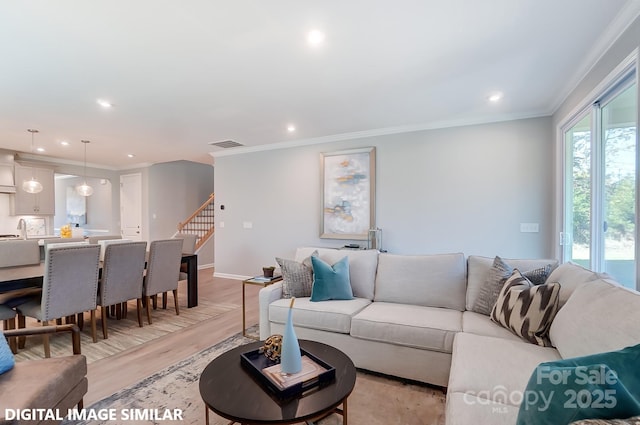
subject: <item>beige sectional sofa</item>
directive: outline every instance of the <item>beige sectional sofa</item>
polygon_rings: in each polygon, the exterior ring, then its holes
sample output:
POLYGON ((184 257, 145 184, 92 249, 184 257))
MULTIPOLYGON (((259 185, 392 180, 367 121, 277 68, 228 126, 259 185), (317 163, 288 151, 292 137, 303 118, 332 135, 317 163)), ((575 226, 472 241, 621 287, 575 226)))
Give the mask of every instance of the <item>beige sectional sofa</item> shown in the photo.
MULTIPOLYGON (((301 261, 317 251, 320 258, 332 264, 345 256, 349 257, 350 279, 355 299, 351 300, 312 302, 307 298, 297 298, 293 318, 297 336, 330 344, 347 353, 359 368, 447 387, 446 424, 515 424, 523 391, 535 367, 542 362, 620 349, 640 342, 640 293, 624 288, 607 278, 571 263, 563 264, 555 268, 547 280, 561 283, 560 308, 551 326, 550 337, 554 347, 543 347, 529 343, 492 321, 488 316, 471 311, 494 259, 476 256, 465 257, 462 253, 417 256, 381 254, 374 250, 358 251, 315 248, 298 248, 294 260, 301 261)), ((282 299, 282 282, 260 290, 260 338, 282 332, 290 300, 282 299)), ((558 262, 552 259, 506 260, 509 265, 524 272, 558 262)))

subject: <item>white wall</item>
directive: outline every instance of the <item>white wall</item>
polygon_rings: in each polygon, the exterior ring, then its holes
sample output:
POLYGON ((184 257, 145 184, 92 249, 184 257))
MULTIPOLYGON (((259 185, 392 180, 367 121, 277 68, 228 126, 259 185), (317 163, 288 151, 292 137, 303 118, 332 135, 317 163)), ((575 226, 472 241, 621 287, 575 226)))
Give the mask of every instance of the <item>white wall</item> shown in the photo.
MULTIPOLYGON (((149 203, 148 208, 149 240, 165 239, 171 237, 177 230, 178 223, 186 219, 207 200, 214 189, 214 172, 212 166, 188 161, 175 161, 171 162, 152 165, 149 169, 149 203)), ((199 266, 213 264, 214 260, 214 243, 208 243, 199 250, 198 259, 199 266)))
POLYGON ((320 205, 319 153, 349 148, 375 146, 377 150, 377 225, 383 229, 382 247, 394 254, 417 254, 459 252, 489 256, 522 257, 549 257, 551 253, 553 142, 550 117, 366 138, 344 142, 217 157, 215 163, 216 217, 216 274, 250 275, 259 274, 262 266, 275 263, 274 256, 292 257, 298 245, 338 247, 349 241, 319 239, 320 205), (539 223, 539 233, 520 233, 520 225, 524 222, 539 223), (243 222, 252 222, 252 229, 243 228, 243 222))
MULTIPOLYGON (((119 217, 114 219, 111 207, 113 200, 112 182, 108 179, 103 179, 87 177, 86 181, 94 189, 94 193, 85 199, 86 205, 86 213, 87 223, 81 226, 87 234, 119 234, 120 230, 118 225, 119 217)), ((55 233, 58 233, 61 226, 68 223, 66 207, 67 201, 67 192, 68 188, 75 189, 77 185, 81 184, 86 180, 82 177, 77 176, 66 178, 56 178, 55 185, 55 193, 56 213, 54 217, 54 225, 55 233)), ((49 233, 53 234, 54 230, 49 233)))

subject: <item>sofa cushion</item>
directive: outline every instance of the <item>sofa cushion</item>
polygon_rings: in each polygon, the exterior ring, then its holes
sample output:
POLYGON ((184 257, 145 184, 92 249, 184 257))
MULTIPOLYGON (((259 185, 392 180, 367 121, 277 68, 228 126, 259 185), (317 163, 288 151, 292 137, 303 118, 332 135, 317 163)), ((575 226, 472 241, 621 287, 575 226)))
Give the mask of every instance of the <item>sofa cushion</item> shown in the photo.
POLYGON ((310 256, 313 251, 317 250, 320 258, 329 264, 333 264, 345 256, 349 257, 349 273, 351 286, 354 297, 361 298, 374 299, 374 288, 378 259, 378 250, 343 250, 324 248, 310 248, 306 247, 297 249, 295 259, 298 261, 310 256))
MULTIPOLYGON (((14 409, 41 408, 56 408, 69 393, 84 382, 84 392, 86 392, 86 382, 85 377, 87 372, 86 359, 83 355, 67 356, 18 362, 14 368, 5 374, 0 375, 0 400, 2 400, 2 406, 9 406, 14 409)), ((4 418, 4 409, 0 409, 0 423, 4 418)))
POLYGON ((512 275, 513 268, 507 264, 498 256, 496 256, 491 267, 487 272, 487 276, 484 283, 481 287, 478 296, 472 309, 473 312, 490 315, 506 280, 512 275))
POLYGON ((395 303, 375 302, 353 317, 351 327, 351 336, 363 339, 386 342, 393 344, 447 353, 451 353, 452 345, 455 334, 462 330, 462 313, 451 309, 399 304, 395 303))
MULTIPOLYGON (((296 298, 294 306, 294 310, 292 314, 294 326, 333 332, 348 334, 350 332, 352 317, 371 303, 369 299, 356 298, 349 300, 333 300, 321 302, 311 302, 309 298, 296 298)), ((286 323, 289 307, 291 301, 286 299, 281 299, 274 302, 269 305, 269 321, 282 324, 286 323)))
POLYGON ((472 394, 457 392, 453 392, 447 391, 446 415, 446 425, 511 425, 515 424, 517 417, 519 408, 511 405, 497 402, 472 394))
POLYGON ((508 279, 500 292, 498 299, 491 313, 491 320, 502 325, 527 341, 542 346, 552 346, 547 334, 558 309, 558 295, 560 288, 560 284, 555 282, 534 286, 516 269, 508 279))
POLYGON ((560 355, 556 349, 549 347, 544 347, 501 338, 497 338, 464 333, 458 333, 453 344, 453 354, 448 388, 448 392, 460 392, 482 397, 486 399, 513 406, 519 406, 522 394, 535 367, 542 362, 560 360, 560 355))
POLYGON ((316 256, 312 256, 311 260, 313 268, 314 276, 312 291, 310 300, 313 302, 331 300, 349 300, 353 299, 352 289, 350 285, 349 274, 349 267, 348 256, 331 265, 316 256))
POLYGON ((460 253, 448 254, 416 256, 384 254, 379 255, 375 295, 375 302, 388 302, 423 306, 448 308, 460 311, 464 310, 466 279, 466 266, 464 255, 460 253))
POLYGON ((525 341, 506 328, 492 321, 489 316, 482 314, 469 311, 463 312, 462 327, 464 332, 480 335, 507 339, 519 342, 526 343, 525 341))
MULTIPOLYGON (((466 298, 466 310, 472 310, 482 286, 486 280, 487 274, 493 263, 494 258, 470 255, 467 260, 468 266, 468 272, 466 298)), ((556 267, 558 263, 556 259, 512 259, 502 258, 508 265, 519 270, 524 273, 537 268, 541 268, 550 265, 552 269, 556 267)))
POLYGON ((282 294, 283 298, 300 297, 310 297, 313 283, 313 271, 310 256, 318 255, 316 250, 300 262, 276 257, 276 261, 281 269, 283 279, 282 290, 282 294))
POLYGON ((552 342, 564 358, 582 356, 617 350, 640 343, 640 293, 623 287, 613 281, 606 279, 599 279, 579 285, 564 306, 558 312, 551 326, 550 337, 552 342))
POLYGON ((570 425, 640 425, 640 416, 634 416, 634 417, 623 419, 589 419, 579 420, 571 423, 570 425))
POLYGON ((598 279, 601 275, 572 262, 568 262, 560 265, 551 273, 547 279, 547 282, 556 282, 560 283, 561 287, 559 298, 559 305, 561 309, 575 289, 582 285, 584 283, 598 279))

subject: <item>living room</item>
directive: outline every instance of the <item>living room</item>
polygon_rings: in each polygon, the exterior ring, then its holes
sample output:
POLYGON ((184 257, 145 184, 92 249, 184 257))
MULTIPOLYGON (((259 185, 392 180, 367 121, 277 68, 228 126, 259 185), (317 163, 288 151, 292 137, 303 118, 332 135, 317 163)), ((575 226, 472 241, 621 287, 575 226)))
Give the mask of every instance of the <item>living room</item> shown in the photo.
MULTIPOLYGON (((603 19, 616 25, 592 33, 590 46, 570 65, 560 60, 544 67, 558 67, 568 79, 550 89, 538 86, 537 68, 531 63, 511 71, 511 86, 533 86, 545 94, 543 103, 530 102, 527 109, 513 108, 513 94, 505 89, 504 98, 496 104, 487 103, 488 88, 499 88, 500 81, 485 81, 482 87, 468 93, 475 99, 463 99, 459 91, 452 95, 455 78, 427 96, 441 100, 443 110, 459 100, 463 110, 453 117, 441 116, 437 100, 428 107, 418 101, 413 108, 379 92, 370 97, 355 89, 347 100, 323 80, 321 72, 309 66, 308 85, 319 85, 325 92, 321 102, 306 105, 270 99, 259 113, 254 105, 239 113, 233 103, 198 112, 189 127, 193 128, 216 113, 223 116, 217 124, 206 129, 207 135, 181 132, 168 125, 150 136, 140 127, 128 137, 148 142, 140 148, 158 156, 165 148, 171 160, 148 159, 152 166, 143 165, 144 153, 138 153, 134 164, 113 157, 111 151, 125 152, 122 144, 110 144, 105 128, 119 121, 111 116, 96 125, 95 158, 104 158, 106 163, 91 159, 90 175, 110 177, 115 187, 119 175, 138 171, 158 178, 148 180, 147 235, 161 235, 165 230, 154 226, 153 212, 176 207, 169 193, 181 191, 171 164, 190 146, 186 139, 198 139, 198 161, 214 164, 216 211, 215 255, 210 262, 215 264, 215 276, 210 276, 210 270, 201 271, 200 285, 209 285, 201 294, 207 301, 220 302, 218 291, 224 294, 223 302, 236 306, 221 322, 210 321, 153 347, 122 357, 114 365, 89 374, 101 380, 117 381, 118 369, 131 373, 124 365, 150 352, 161 358, 167 350, 170 365, 240 331, 240 280, 260 274, 263 266, 276 265, 275 257, 293 258, 298 247, 339 248, 351 243, 367 246, 366 238, 327 239, 319 237, 322 218, 322 154, 350 149, 375 148, 375 221, 369 224, 382 229, 382 249, 393 255, 421 255, 445 253, 514 258, 564 258, 559 236, 563 229, 563 169, 562 130, 569 120, 632 57, 637 68, 640 28, 637 1, 615 2, 616 12, 603 19), (408 106, 407 119, 375 126, 359 116, 371 106, 373 121, 385 114, 373 107, 387 103, 390 110, 408 106), (274 134, 273 109, 290 117, 298 107, 309 114, 291 133, 274 134), (224 122, 253 115, 269 115, 261 121, 244 132, 229 129, 224 122), (312 131, 314 116, 319 116, 326 110, 333 132, 312 131), (228 149, 213 148, 209 142, 228 138, 240 140, 247 145, 228 149), (331 111, 337 105, 348 104, 358 125, 349 126, 350 116, 345 110, 331 111), (172 136, 159 146, 150 140, 164 132, 172 136), (199 334, 213 328, 205 340, 199 334), (537 230, 522 230, 530 224, 537 230)), ((437 80, 447 72, 463 81, 471 66, 461 57, 456 68, 436 71, 404 69, 401 62, 394 77, 402 87, 403 72, 412 83, 416 73, 425 72, 424 78, 437 80)), ((42 124, 22 119, 3 135, 2 148, 24 153, 28 148, 25 129, 42 124)), ((53 154, 43 163, 82 175, 81 158, 76 151, 72 160, 53 154)), ((256 289, 249 294, 249 325, 258 324, 258 295, 256 289)), ((154 73, 137 58, 127 57, 141 73, 140 80, 154 73)), ((143 107, 117 102, 112 111, 122 113, 143 107)), ((269 15, 270 29, 278 33, 277 16, 269 15)), ((149 367, 161 372, 166 365, 156 359, 149 367)), ((503 66, 500 57, 493 57, 490 71, 503 66)), ((357 84, 361 72, 349 73, 352 86, 357 84)), ((256 94, 262 93, 258 83, 246 83, 256 94)), ((170 121, 169 113, 156 111, 163 121, 170 121)), ((572 46, 556 46, 556 55, 572 46)), ((328 44, 324 50, 338 46, 335 38, 328 44)), ((419 89, 400 87, 407 95, 419 89)), ((8 205, 0 214, 9 221, 8 205)), ((275 56, 273 62, 286 62, 286 57, 275 56)), ((318 54, 309 59, 314 64, 321 62, 318 54)), ((110 381, 105 387, 116 391, 117 385, 110 381)), ((589 5, 607 8, 602 2, 594 1, 589 5)), ((154 88, 160 92, 162 84, 174 81, 163 80, 154 88)), ((24 156, 37 162, 38 153, 24 156)), ((251 65, 268 68, 262 60, 251 65)), ((114 202, 119 203, 119 192, 114 190, 114 202)), ((438 64, 440 57, 424 61, 438 64)), ((148 47, 141 42, 140 53, 148 47)), ((253 37, 244 43, 257 43, 253 37)), ((189 79, 187 72, 179 80, 189 79)))

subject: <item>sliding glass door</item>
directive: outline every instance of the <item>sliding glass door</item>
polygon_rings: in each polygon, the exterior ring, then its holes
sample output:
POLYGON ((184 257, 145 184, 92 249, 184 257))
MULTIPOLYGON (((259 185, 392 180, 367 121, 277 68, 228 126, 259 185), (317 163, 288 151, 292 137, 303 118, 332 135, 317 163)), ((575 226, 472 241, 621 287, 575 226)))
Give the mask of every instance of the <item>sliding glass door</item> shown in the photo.
POLYGON ((636 288, 636 251, 637 229, 636 224, 637 170, 637 89, 634 74, 605 94, 589 108, 579 115, 564 133, 565 158, 564 199, 564 231, 561 236, 564 260, 570 260, 597 271, 608 273, 625 286, 636 288))

